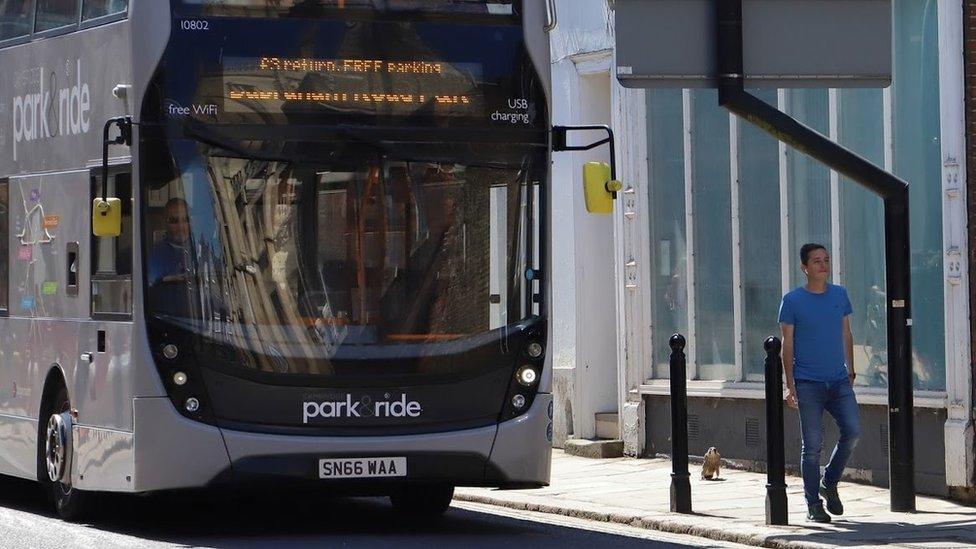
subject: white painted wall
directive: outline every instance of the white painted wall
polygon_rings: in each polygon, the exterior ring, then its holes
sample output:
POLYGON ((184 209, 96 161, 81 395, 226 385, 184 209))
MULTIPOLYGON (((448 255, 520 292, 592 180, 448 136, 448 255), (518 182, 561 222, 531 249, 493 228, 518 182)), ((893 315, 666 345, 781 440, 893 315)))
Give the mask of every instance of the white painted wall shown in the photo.
MULTIPOLYGON (((609 161, 609 151, 605 148, 589 153, 557 153, 553 161, 553 286, 554 434, 554 444, 559 447, 567 437, 590 438, 595 436, 595 412, 617 411, 617 354, 613 217, 593 217, 585 212, 581 183, 582 163, 588 160, 609 161)), ((590 61, 602 59, 608 70, 613 40, 609 25, 609 11, 603 1, 556 0, 558 24, 551 34, 554 125, 575 125, 589 123, 610 124, 612 80, 608 72, 596 76, 590 61), (586 66, 581 76, 580 65, 586 66)), ((573 143, 581 143, 590 135, 573 136, 573 143)))
MULTIPOLYGON (((553 154, 552 179, 552 231, 551 235, 552 267, 551 279, 553 296, 551 326, 552 338, 554 415, 553 444, 560 448, 568 436, 574 433, 575 386, 574 377, 577 361, 576 320, 576 256, 575 243, 572 236, 575 232, 574 172, 571 160, 572 155, 566 158, 567 153, 553 154)), ((570 82, 576 73, 571 61, 553 64, 552 72, 553 82, 553 125, 571 124, 572 96, 570 82)), ((558 34, 558 26, 553 35, 558 34)))
POLYGON ((969 293, 971 277, 965 265, 968 257, 966 196, 967 192, 967 175, 965 169, 965 93, 963 69, 963 8, 960 0, 939 0, 940 91, 943 193, 943 235, 944 243, 946 354, 947 421, 945 425, 945 446, 946 482, 947 486, 970 487, 974 485, 975 465, 971 361, 969 293))
MULTIPOLYGON (((574 236, 577 257, 576 282, 579 292, 577 298, 577 372, 576 376, 580 406, 578 424, 581 437, 592 438, 595 434, 595 413, 617 412, 617 320, 615 299, 616 289, 613 215, 590 215, 586 210, 581 184, 574 186, 576 229, 574 236)), ((611 82, 609 72, 588 73, 584 63, 577 63, 578 83, 578 108, 577 125, 611 125, 611 82)), ((597 149, 577 153, 574 160, 578 175, 582 165, 589 161, 610 162, 609 147, 603 146, 597 149)), ((604 132, 580 132, 577 136, 581 143, 598 141, 605 137, 604 132)), ((606 57, 600 68, 610 60, 606 57)))

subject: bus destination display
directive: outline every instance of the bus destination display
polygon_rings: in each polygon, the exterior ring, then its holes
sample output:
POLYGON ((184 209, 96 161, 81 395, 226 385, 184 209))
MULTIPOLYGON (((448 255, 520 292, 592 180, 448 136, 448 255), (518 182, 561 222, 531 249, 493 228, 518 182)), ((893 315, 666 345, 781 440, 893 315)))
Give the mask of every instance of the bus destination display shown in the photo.
POLYGON ((441 61, 407 60, 287 58, 263 56, 252 58, 230 57, 224 59, 221 72, 224 112, 235 113, 261 112, 308 113, 336 112, 341 113, 398 116, 420 114, 436 116, 482 116, 485 111, 481 64, 474 63, 449 63, 441 61))

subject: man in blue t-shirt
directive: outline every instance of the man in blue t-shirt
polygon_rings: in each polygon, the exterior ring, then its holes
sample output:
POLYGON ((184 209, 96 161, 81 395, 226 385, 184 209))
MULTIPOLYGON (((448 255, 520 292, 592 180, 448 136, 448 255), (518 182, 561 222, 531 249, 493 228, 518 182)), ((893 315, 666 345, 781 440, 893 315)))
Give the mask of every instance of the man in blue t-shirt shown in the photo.
POLYGON ((154 245, 150 251, 148 264, 149 270, 148 276, 150 285, 154 285, 164 282, 185 282, 193 268, 191 264, 190 229, 187 202, 181 198, 172 198, 166 204, 164 209, 166 226, 166 234, 164 239, 154 245))
POLYGON ((829 255, 825 247, 819 244, 805 244, 800 249, 801 268, 808 279, 806 285, 792 290, 783 297, 779 314, 783 342, 782 353, 787 389, 785 398, 788 405, 799 410, 802 444, 801 468, 808 511, 808 520, 825 523, 830 522, 830 517, 824 510, 820 497, 824 495, 828 511, 836 516, 844 513, 837 489, 837 484, 859 437, 860 426, 857 403, 854 395, 853 341, 849 323, 852 307, 845 288, 827 282, 831 272, 829 255), (833 417, 840 431, 840 438, 830 457, 822 479, 820 472, 820 459, 823 440, 823 413, 825 409, 833 417))

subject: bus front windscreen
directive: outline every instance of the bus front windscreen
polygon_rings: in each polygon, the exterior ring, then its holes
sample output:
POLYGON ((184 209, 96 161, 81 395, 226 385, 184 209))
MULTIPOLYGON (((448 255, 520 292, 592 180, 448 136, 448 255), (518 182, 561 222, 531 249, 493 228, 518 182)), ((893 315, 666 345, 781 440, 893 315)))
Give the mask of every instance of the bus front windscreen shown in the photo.
POLYGON ((150 180, 146 250, 148 304, 154 321, 181 328, 234 353, 233 366, 274 373, 337 374, 351 360, 363 374, 365 362, 380 361, 388 373, 418 374, 438 361, 437 355, 455 353, 526 315, 523 279, 526 263, 527 204, 538 165, 527 155, 522 165, 496 166, 372 157, 340 165, 308 159, 279 161, 237 157, 189 139, 165 142, 146 142, 145 147, 168 148, 177 169, 170 180, 150 180))
POLYGON ((142 106, 140 133, 141 177, 145 191, 146 292, 151 337, 188 331, 208 366, 226 365, 223 373, 278 383, 277 374, 295 374, 288 382, 384 384, 400 373, 399 381, 426 383, 432 375, 472 378, 472 371, 513 367, 520 338, 528 337, 524 322, 539 310, 540 282, 526 283, 526 270, 538 269, 542 186, 547 178, 548 112, 540 78, 528 55, 519 18, 493 15, 502 5, 517 13, 519 2, 357 0, 281 2, 174 0, 173 33, 142 106), (287 12, 290 17, 260 16, 263 10, 287 12))

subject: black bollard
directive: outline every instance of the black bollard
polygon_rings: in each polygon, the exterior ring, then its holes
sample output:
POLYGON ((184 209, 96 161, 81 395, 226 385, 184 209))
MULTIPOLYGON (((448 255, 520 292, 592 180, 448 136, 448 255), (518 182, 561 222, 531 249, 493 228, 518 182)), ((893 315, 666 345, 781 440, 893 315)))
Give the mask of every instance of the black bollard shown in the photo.
POLYGON ((766 352, 765 371, 767 446, 766 524, 773 525, 788 525, 788 510, 785 477, 785 457, 784 438, 782 361, 780 356, 781 342, 779 338, 770 335, 763 344, 766 352))
POLYGON ((673 334, 668 341, 671 349, 670 360, 670 370, 672 449, 672 468, 670 492, 670 508, 672 512, 685 513, 692 513, 690 478, 688 463, 687 397, 686 376, 686 358, 684 352, 686 341, 681 334, 673 334))

